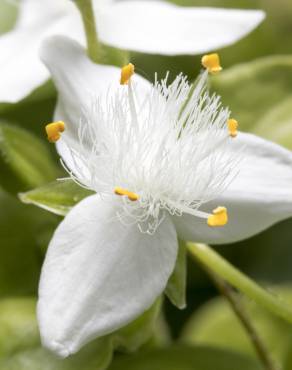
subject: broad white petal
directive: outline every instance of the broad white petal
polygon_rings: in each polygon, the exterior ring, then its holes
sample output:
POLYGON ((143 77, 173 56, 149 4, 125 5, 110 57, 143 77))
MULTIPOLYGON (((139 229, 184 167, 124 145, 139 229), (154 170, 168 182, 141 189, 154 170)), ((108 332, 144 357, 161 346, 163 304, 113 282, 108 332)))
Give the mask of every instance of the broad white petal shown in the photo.
POLYGON ((98 195, 93 195, 80 202, 66 217, 59 226, 53 237, 43 266, 39 290, 38 317, 42 341, 44 345, 62 356, 66 356, 77 351, 81 346, 96 337, 104 335, 122 327, 145 311, 163 291, 174 268, 177 252, 177 243, 176 232, 170 218, 166 218, 157 231, 153 236, 141 233, 136 225, 128 226, 123 225, 116 217, 117 206, 121 200, 101 200, 98 195))
POLYGON ((241 166, 239 175, 221 197, 202 207, 209 212, 217 206, 226 206, 229 214, 229 221, 227 225, 223 227, 211 228, 206 224, 206 220, 196 218, 185 214, 181 217, 175 217, 174 220, 179 235, 182 239, 215 244, 220 244, 233 242, 245 239, 254 235, 264 230, 274 224, 282 220, 292 216, 292 153, 276 144, 250 134, 246 134, 240 133, 238 137, 233 141, 233 147, 240 145, 244 147, 244 158, 241 166))
POLYGON ((103 42, 119 48, 149 53, 172 55, 181 54, 198 54, 223 47, 234 43, 252 31, 264 18, 264 12, 255 10, 246 10, 211 8, 189 7, 181 7, 164 2, 148 1, 124 1, 110 6, 97 9, 97 23, 100 37, 103 42))
POLYGON ((11 32, 7 33, 0 37, 0 101, 12 103, 19 101, 28 95, 35 89, 46 81, 49 77, 49 73, 39 58, 38 52, 41 41, 46 37, 50 35, 59 34, 70 35, 71 37, 83 42, 84 38, 79 15, 73 3, 67 0, 38 1, 34 0, 22 0, 20 4, 20 11, 19 18, 15 27, 11 32))
MULTIPOLYGON (((63 120, 66 124, 66 130, 63 136, 66 140, 70 140, 71 146, 78 145, 77 141, 78 137, 78 128, 80 124, 80 120, 84 112, 89 112, 97 98, 101 99, 105 104, 109 105, 109 99, 121 89, 127 88, 119 84, 121 69, 113 66, 99 65, 92 62, 88 57, 84 48, 74 41, 68 38, 56 36, 46 40, 43 44, 41 50, 41 58, 47 66, 50 71, 59 94, 57 108, 55 114, 55 120, 63 120)), ((60 140, 57 146, 59 152, 69 167, 74 171, 74 167, 70 153, 67 149, 65 144, 60 140)), ((133 75, 133 83, 137 85, 139 94, 145 94, 151 85, 148 81, 138 75, 133 75)))

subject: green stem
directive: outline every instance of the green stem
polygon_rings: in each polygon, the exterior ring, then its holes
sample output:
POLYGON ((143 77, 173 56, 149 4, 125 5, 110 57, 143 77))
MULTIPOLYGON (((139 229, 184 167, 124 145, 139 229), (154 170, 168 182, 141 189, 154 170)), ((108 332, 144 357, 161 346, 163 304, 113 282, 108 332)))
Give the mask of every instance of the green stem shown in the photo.
POLYGON ((99 42, 97 33, 96 28, 94 13, 93 9, 92 0, 74 0, 81 14, 82 19, 86 36, 87 44, 87 51, 88 55, 93 61, 97 63, 101 63, 101 57, 102 53, 101 51, 102 47, 99 42))
POLYGON ((247 295, 247 296, 273 313, 292 324, 292 310, 282 301, 276 296, 270 293, 256 283, 233 266, 211 248, 209 246, 202 244, 197 244, 188 242, 187 245, 188 250, 192 257, 196 259, 231 285, 247 295))
POLYGON ((253 345, 259 359, 266 370, 280 370, 277 364, 275 364, 269 353, 269 352, 250 319, 248 315, 236 294, 233 291, 230 285, 228 284, 221 278, 216 274, 213 273, 210 269, 205 267, 207 272, 219 291, 225 298, 228 302, 234 313, 242 325, 250 339, 250 340, 253 345))

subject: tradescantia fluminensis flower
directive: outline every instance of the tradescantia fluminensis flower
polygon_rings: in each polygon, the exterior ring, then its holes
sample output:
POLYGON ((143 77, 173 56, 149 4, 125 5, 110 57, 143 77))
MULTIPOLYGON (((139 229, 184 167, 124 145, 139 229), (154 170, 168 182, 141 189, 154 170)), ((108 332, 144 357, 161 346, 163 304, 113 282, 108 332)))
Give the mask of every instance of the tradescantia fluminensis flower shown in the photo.
MULTIPOLYGON (((106 44, 123 49, 151 53, 171 55, 182 54, 196 54, 226 46, 235 42, 253 30, 263 19, 265 14, 261 11, 208 8, 191 8, 181 7, 158 1, 133 1, 95 0, 97 25, 100 40, 106 44)), ((71 0, 21 0, 18 19, 13 31, 0 36, 0 102, 16 102, 22 99, 43 83, 49 78, 48 72, 39 59, 38 52, 41 41, 49 35, 66 35, 80 42, 85 43, 80 16, 76 7, 71 0)))
MULTIPOLYGON (((207 72, 201 74, 193 88, 188 83, 185 77, 180 75, 169 85, 166 79, 152 85, 140 76, 133 74, 133 65, 123 68, 119 86, 120 71, 117 67, 97 65, 91 62, 79 44, 63 37, 55 37, 44 42, 41 54, 52 75, 59 93, 55 118, 60 121, 46 127, 49 140, 54 141, 66 167, 74 180, 96 192, 76 205, 59 225, 50 243, 42 272, 39 290, 38 317, 43 345, 63 356, 76 352, 80 347, 92 339, 112 332, 125 325, 145 311, 164 290, 175 265, 177 253, 177 238, 215 244, 232 242, 247 238, 292 215, 292 154, 278 145, 249 134, 237 133, 236 121, 229 118, 229 110, 220 106, 220 98, 215 95, 210 96, 206 89, 207 72)), ((210 70, 219 70, 217 57, 213 55, 203 58, 203 64, 210 70)))

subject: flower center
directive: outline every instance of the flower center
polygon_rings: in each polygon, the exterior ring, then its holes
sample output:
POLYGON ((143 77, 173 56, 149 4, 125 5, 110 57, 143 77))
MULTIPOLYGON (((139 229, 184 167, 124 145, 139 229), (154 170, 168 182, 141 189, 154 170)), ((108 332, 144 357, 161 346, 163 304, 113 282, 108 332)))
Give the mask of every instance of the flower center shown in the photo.
MULTIPOLYGON (((210 227, 223 226, 228 222, 227 209, 219 206, 210 213, 202 210, 202 206, 208 207, 208 202, 214 200, 225 191, 238 172, 237 167, 240 158, 235 151, 233 139, 237 134, 238 121, 229 118, 229 110, 221 106, 220 97, 208 94, 207 87, 208 72, 213 73, 218 66, 219 60, 212 56, 204 59, 207 71, 203 72, 195 85, 191 86, 183 75, 178 75, 170 85, 167 78, 148 86, 144 80, 140 84, 132 80, 134 66, 130 64, 122 68, 120 82, 122 86, 113 94, 108 93, 106 101, 99 97, 94 101, 91 108, 82 118, 79 130, 79 146, 74 148, 68 143, 76 168, 71 175, 73 179, 84 186, 102 194, 121 197, 121 207, 117 215, 124 224, 137 223, 142 231, 153 233, 162 221, 167 213, 177 216, 187 213, 205 220, 210 227)), ((52 126, 51 138, 60 135, 58 126, 52 126)), ((62 140, 66 141, 66 135, 62 135, 62 140)))

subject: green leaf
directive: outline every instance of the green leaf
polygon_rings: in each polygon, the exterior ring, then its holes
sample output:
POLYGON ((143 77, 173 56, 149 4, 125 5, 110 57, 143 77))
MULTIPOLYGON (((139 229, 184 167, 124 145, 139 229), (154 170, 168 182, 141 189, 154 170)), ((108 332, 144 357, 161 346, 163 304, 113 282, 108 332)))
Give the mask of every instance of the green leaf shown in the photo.
POLYGON ((232 352, 214 348, 202 347, 180 346, 173 346, 169 348, 157 350, 116 358, 108 370, 248 370, 261 370, 261 367, 253 360, 243 355, 232 352))
POLYGON ((182 309, 186 307, 186 281, 187 271, 186 264, 187 266, 186 251, 186 247, 184 242, 180 241, 179 243, 179 247, 177 259, 174 271, 171 276, 169 280, 166 288, 165 293, 172 303, 179 308, 182 309))
POLYGON ((279 297, 260 286, 259 284, 244 274, 209 246, 204 244, 187 242, 187 247, 190 254, 195 261, 202 264, 227 282, 232 286, 236 288, 241 292, 245 294, 255 302, 271 312, 272 313, 292 324, 292 310, 289 304, 279 297))
POLYGON ((140 347, 150 339, 154 332, 155 327, 161 308, 161 299, 158 299, 147 311, 131 323, 113 334, 113 338, 115 347, 125 351, 131 352, 136 350, 140 347))
POLYGON ((213 90, 217 93, 222 96, 223 104, 229 106, 232 112, 232 116, 239 121, 241 130, 253 132, 284 145, 289 148, 292 148, 292 131, 288 126, 292 119, 292 110, 288 108, 291 103, 292 95, 291 85, 292 83, 292 56, 274 56, 259 59, 248 63, 238 65, 224 71, 220 74, 213 77, 211 82, 213 90))
POLYGON ((111 361, 112 353, 112 349, 111 342, 109 338, 96 340, 85 347, 76 354, 65 359, 58 358, 53 354, 43 348, 39 347, 18 352, 11 356, 8 356, 0 360, 0 370, 77 370, 106 370, 111 361))
POLYGON ((56 178, 58 172, 54 162, 51 159, 50 154, 43 142, 27 131, 13 125, 1 122, 0 125, 0 161, 1 171, 0 184, 9 192, 19 191, 21 189, 38 186, 51 180, 56 178))
POLYGON ((112 342, 110 337, 105 337, 94 341, 87 345, 76 354, 64 360, 58 358, 41 347, 35 313, 35 298, 25 298, 11 299, 13 298, 0 301, 0 370, 78 370, 105 370, 111 361, 112 355, 112 342))
POLYGON ((35 318, 35 304, 36 302, 34 298, 10 298, 8 299, 1 299, 0 304, 0 358, 28 348, 31 348, 39 345, 39 337, 37 325, 35 318))
MULTIPOLYGON (((219 297, 207 303, 193 315, 186 325, 181 338, 184 343, 199 345, 206 345, 218 347, 236 351, 251 356, 256 359, 257 355, 248 335, 224 298, 219 297)), ((283 363, 287 355, 292 349, 291 341, 292 339, 292 325, 274 316, 249 300, 243 298, 242 303, 248 315, 267 348, 269 352, 278 363, 283 363)), ((292 304, 292 291, 291 287, 281 287, 274 290, 289 303, 292 304)))
POLYGON ((22 202, 35 205, 39 207, 47 210, 55 214, 64 216, 69 212, 71 208, 83 199, 90 195, 94 193, 78 185, 70 179, 65 180, 61 180, 55 181, 30 191, 25 193, 21 193, 19 196, 22 202))
POLYGON ((253 132, 258 135, 275 142, 288 148, 292 150, 292 113, 291 109, 292 105, 292 94, 284 100, 280 103, 276 105, 271 107, 266 113, 258 122, 253 129, 253 132))
POLYGON ((13 26, 16 20, 17 16, 17 10, 16 2, 13 2, 5 0, 1 0, 0 3, 0 34, 4 33, 10 30, 13 26))
POLYGON ((0 213, 0 296, 14 295, 33 294, 37 290, 41 261, 40 248, 44 249, 47 245, 49 239, 57 224, 57 218, 48 213, 33 207, 29 207, 22 204, 15 198, 0 190, 0 206, 2 211, 0 213))

